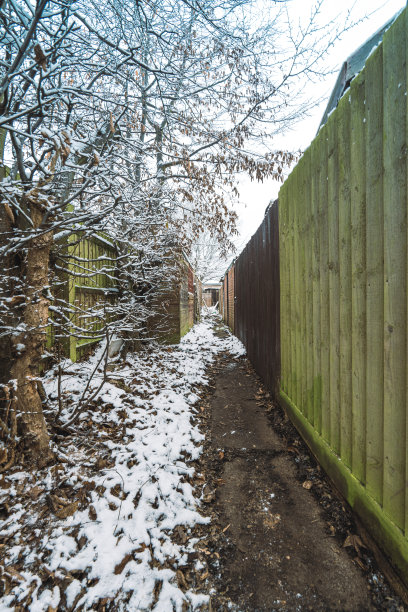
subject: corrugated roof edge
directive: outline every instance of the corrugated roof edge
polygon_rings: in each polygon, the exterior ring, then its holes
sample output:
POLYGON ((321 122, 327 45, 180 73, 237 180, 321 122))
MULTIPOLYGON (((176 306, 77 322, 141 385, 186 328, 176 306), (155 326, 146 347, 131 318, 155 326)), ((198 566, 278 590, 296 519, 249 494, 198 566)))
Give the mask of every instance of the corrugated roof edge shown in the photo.
POLYGON ((317 133, 318 133, 321 127, 326 123, 329 116, 336 108, 340 99, 349 87, 352 80, 364 67, 366 60, 375 48, 381 43, 383 36, 386 31, 395 21, 404 9, 402 8, 366 41, 351 55, 346 59, 341 68, 337 79, 321 121, 317 133))

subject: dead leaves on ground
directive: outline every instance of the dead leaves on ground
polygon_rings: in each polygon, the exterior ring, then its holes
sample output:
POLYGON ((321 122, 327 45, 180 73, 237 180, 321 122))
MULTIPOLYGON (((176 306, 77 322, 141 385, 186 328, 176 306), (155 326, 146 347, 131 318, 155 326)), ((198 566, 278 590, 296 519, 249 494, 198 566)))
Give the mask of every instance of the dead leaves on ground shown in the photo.
POLYGON ((275 529, 280 523, 281 521, 281 515, 279 514, 268 514, 264 519, 263 521, 265 526, 271 529, 275 529))
POLYGON ((27 493, 31 500, 36 501, 41 494, 42 493, 43 493, 45 489, 44 488, 37 485, 36 485, 30 489, 27 493))
POLYGON ((133 558, 133 553, 128 553, 122 560, 120 563, 115 566, 114 573, 116 575, 118 575, 122 573, 125 567, 133 558))
POLYGON ((74 514, 77 510, 79 506, 79 501, 71 502, 65 498, 62 498, 56 495, 51 494, 47 496, 47 501, 50 508, 57 517, 61 519, 65 519, 74 514))

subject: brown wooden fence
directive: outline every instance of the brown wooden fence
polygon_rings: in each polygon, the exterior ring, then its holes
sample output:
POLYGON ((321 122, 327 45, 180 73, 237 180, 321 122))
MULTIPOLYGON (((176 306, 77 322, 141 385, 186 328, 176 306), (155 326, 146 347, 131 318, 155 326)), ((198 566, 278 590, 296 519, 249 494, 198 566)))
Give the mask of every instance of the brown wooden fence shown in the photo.
POLYGON ((280 307, 278 204, 276 200, 267 210, 262 224, 248 243, 243 251, 235 262, 235 333, 245 346, 249 358, 270 389, 276 393, 280 371, 280 340, 279 316, 280 307))
POLYGON ((235 330, 235 268, 233 263, 226 272, 222 280, 222 284, 220 292, 220 311, 224 321, 230 328, 233 333, 235 330))

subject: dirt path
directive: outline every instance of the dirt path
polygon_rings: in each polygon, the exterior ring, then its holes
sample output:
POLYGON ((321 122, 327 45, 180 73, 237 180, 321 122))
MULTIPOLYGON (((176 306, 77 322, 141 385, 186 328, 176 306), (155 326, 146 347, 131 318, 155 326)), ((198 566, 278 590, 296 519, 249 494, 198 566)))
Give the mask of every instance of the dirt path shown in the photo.
MULTIPOLYGON (((221 610, 229 609, 259 611, 264 610, 401 610, 399 601, 390 597, 387 603, 379 605, 374 596, 375 584, 370 584, 361 568, 355 563, 343 545, 344 537, 322 512, 322 506, 311 490, 316 483, 300 475, 293 457, 304 451, 290 447, 293 443, 275 432, 267 411, 268 396, 260 387, 260 383, 246 359, 232 360, 226 356, 219 360, 214 372, 214 392, 210 400, 209 422, 210 432, 206 454, 216 493, 212 508, 218 524, 223 527, 223 542, 218 542, 221 558, 212 569, 216 594, 212 599, 212 609, 221 610)), ((352 541, 359 551, 361 540, 352 541)), ((363 562, 358 556, 358 563, 363 566, 363 562)), ((347 528, 348 535, 354 535, 347 528)), ((343 502, 336 500, 337 506, 343 502)))

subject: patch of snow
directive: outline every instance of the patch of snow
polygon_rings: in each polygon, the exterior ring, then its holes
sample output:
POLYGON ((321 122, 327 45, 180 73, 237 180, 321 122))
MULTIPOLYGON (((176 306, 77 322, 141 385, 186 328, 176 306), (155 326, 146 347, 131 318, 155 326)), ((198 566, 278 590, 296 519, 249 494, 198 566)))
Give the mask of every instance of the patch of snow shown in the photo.
MULTIPOLYGON (((154 608, 156 612, 192 610, 208 605, 208 595, 180 590, 176 577, 177 568, 187 562, 187 553, 192 551, 192 541, 177 545, 172 538, 172 531, 179 525, 188 528, 211 521, 202 514, 190 480, 196 473, 192 464, 201 454, 203 438, 196 415, 199 411, 199 386, 208 385, 207 369, 218 353, 226 351, 237 357, 246 353, 243 345, 232 335, 221 338, 214 334, 213 324, 216 314, 210 310, 203 322, 196 324, 175 348, 159 346, 150 351, 127 355, 125 365, 115 364, 99 394, 98 403, 107 410, 84 410, 83 420, 91 419, 96 424, 122 427, 121 437, 111 437, 103 427, 98 432, 109 460, 104 467, 92 472, 92 488, 87 492, 89 502, 64 519, 50 518, 54 524, 48 531, 32 509, 26 518, 41 534, 41 546, 34 550, 29 543, 18 539, 19 520, 24 520, 24 507, 4 521, 0 535, 15 536, 17 545, 8 549, 5 564, 11 565, 24 557, 24 581, 14 587, 2 600, 2 610, 13 610, 17 600, 24 604, 27 594, 31 593, 30 612, 64 606, 92 610, 103 598, 126 599, 117 609, 142 611, 154 608), (63 596, 58 587, 41 589, 42 581, 34 569, 39 559, 49 572, 70 577, 63 596)), ((91 373, 105 352, 102 344, 87 362, 73 364, 68 360, 63 364, 62 387, 64 398, 71 398, 71 402, 65 402, 61 418, 69 421, 76 404, 85 392, 91 373)), ((90 455, 73 445, 64 449, 65 480, 76 492, 89 478, 90 455)), ((34 483, 32 474, 20 471, 10 476, 12 492, 24 485, 29 489, 35 484, 42 486, 45 494, 55 491, 55 475, 45 469, 40 479, 34 483)), ((43 378, 47 394, 57 404, 58 382, 56 372, 51 371, 43 378)), ((98 389, 103 376, 103 362, 87 389, 88 397, 98 389)))

